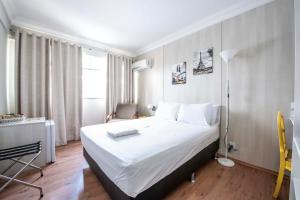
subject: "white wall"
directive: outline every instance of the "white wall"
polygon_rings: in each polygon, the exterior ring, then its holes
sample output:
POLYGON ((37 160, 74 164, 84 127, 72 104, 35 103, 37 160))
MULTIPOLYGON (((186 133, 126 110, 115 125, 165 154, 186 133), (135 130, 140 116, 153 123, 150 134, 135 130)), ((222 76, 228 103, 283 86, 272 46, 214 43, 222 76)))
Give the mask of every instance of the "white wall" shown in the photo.
POLYGON ((296 0, 295 0, 294 5, 295 3, 295 121, 294 132, 294 136, 300 138, 300 1, 296 0))
POLYGON ((164 100, 185 103, 197 103, 210 102, 221 105, 221 60, 218 53, 221 51, 221 23, 217 24, 206 28, 193 34, 173 42, 164 46, 164 100), (193 75, 193 52, 212 47, 213 47, 213 73, 200 75, 193 75), (171 74, 173 65, 185 61, 187 62, 186 74, 186 84, 173 85, 171 84, 172 80, 171 74))
POLYGON ((137 103, 139 107, 139 113, 142 115, 150 115, 149 111, 147 109, 147 105, 150 104, 154 105, 158 105, 159 101, 163 99, 163 47, 158 49, 150 52, 144 55, 142 55, 136 58, 138 60, 143 59, 146 57, 152 60, 152 68, 150 69, 145 70, 137 72, 138 74, 138 81, 137 88, 138 86, 137 99, 137 103))
MULTIPOLYGON (((204 29, 166 45, 160 48, 137 57, 136 61, 142 58, 149 58, 154 59, 155 64, 153 69, 140 73, 139 88, 144 91, 139 93, 139 111, 144 112, 147 104, 157 104, 159 100, 174 101, 189 103, 201 103, 209 101, 222 104, 222 111, 225 111, 226 71, 219 55, 220 51, 236 47, 240 52, 230 65, 231 87, 231 109, 230 114, 231 120, 229 140, 235 141, 239 150, 230 154, 230 156, 257 166, 273 170, 278 170, 279 162, 279 148, 276 127, 276 115, 279 110, 283 112, 285 116, 289 118, 290 105, 294 97, 294 62, 293 0, 277 0, 270 3, 204 29), (194 51, 214 47, 214 56, 213 60, 214 68, 214 73, 198 76, 192 76, 192 56, 194 51), (187 60, 187 83, 182 85, 171 85, 171 69, 173 65, 187 60)), ((222 112, 222 124, 221 131, 223 137, 225 130, 225 112, 222 112)), ((288 133, 288 141, 291 141, 291 135, 288 133)), ((220 142, 223 151, 223 142, 220 142)))
POLYGON ((103 123, 105 118, 106 110, 106 78, 107 58, 107 54, 101 51, 85 49, 83 51, 83 97, 82 114, 83 126, 93 125, 96 124, 103 123))
MULTIPOLYGON (((240 50, 238 54, 230 64, 231 88, 230 103, 231 107, 230 111, 231 127, 229 128, 230 134, 230 140, 237 142, 239 151, 232 152, 230 156, 255 165, 277 171, 279 167, 279 148, 277 132, 277 112, 281 111, 286 119, 290 117, 290 106, 294 98, 294 47, 293 0, 276 0, 271 3, 228 20, 223 23, 222 48, 227 49, 235 48, 240 50)), ((292 134, 291 123, 286 120, 287 139, 289 148, 291 148, 292 134)), ((226 98, 223 94, 222 104, 225 105, 226 98)), ((227 73, 224 69, 223 78, 224 81, 227 73)), ((222 123, 226 115, 222 115, 222 123)))
POLYGON ((104 123, 105 116, 106 112, 106 103, 105 99, 83 99, 82 115, 83 125, 84 126, 94 125, 97 124, 104 123))
POLYGON ((6 105, 6 64, 7 38, 7 31, 4 26, 1 22, 1 18, 0 21, 0 114, 6 113, 7 112, 6 105))
MULTIPOLYGON (((300 145, 300 2, 299 0, 295 0, 294 3, 294 20, 295 28, 295 90, 294 88, 295 94, 295 100, 294 98, 295 106, 295 111, 294 132, 294 136, 293 140, 294 140, 293 148, 292 169, 291 181, 290 188, 290 200, 294 200, 296 199, 295 195, 296 191, 295 190, 294 179, 297 178, 299 183, 300 179, 300 153, 297 149, 296 145, 296 141, 298 141, 297 145, 300 145)), ((299 191, 300 185, 297 186, 298 195, 299 197, 300 189, 299 191)))

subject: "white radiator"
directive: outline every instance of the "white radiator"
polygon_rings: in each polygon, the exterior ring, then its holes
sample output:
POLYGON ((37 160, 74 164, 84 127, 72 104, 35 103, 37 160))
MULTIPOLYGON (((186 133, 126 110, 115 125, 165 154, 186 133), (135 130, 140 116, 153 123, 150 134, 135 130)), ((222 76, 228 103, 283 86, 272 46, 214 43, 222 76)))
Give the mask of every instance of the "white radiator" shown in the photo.
POLYGON ((55 124, 53 120, 47 120, 46 123, 46 155, 46 159, 47 163, 51 163, 56 161, 55 150, 55 124))

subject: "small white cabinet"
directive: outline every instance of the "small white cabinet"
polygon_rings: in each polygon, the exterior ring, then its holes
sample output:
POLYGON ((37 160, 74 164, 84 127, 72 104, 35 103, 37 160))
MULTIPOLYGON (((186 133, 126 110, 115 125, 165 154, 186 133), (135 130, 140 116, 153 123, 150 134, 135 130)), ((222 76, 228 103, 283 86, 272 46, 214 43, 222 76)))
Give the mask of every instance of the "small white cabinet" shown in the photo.
MULTIPOLYGON (((45 118, 31 118, 18 122, 14 122, 10 123, 0 124, 0 149, 3 149, 23 145, 29 144, 41 141, 42 145, 42 151, 40 155, 34 162, 34 164, 41 167, 46 165, 48 162, 55 161, 55 145, 53 145, 54 140, 55 142, 54 122, 46 121, 45 118)), ((0 173, 12 162, 10 161, 0 161, 0 173)), ((28 160, 33 156, 28 156, 23 158, 24 160, 28 160)))

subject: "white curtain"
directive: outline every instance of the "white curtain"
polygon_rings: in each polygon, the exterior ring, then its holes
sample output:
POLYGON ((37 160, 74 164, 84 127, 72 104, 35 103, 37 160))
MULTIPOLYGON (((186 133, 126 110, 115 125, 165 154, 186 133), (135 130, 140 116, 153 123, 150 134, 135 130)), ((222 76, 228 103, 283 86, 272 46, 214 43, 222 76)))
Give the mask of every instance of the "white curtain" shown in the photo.
POLYGON ((70 140, 78 140, 80 137, 80 129, 82 122, 82 51, 81 47, 58 41, 52 41, 51 46, 51 53, 52 81, 52 112, 53 118, 56 124, 56 145, 62 145, 66 144, 70 140))
POLYGON ((50 111, 49 84, 50 71, 49 60, 49 41, 47 38, 24 32, 16 31, 16 68, 19 74, 18 78, 19 96, 18 94, 19 102, 19 112, 24 114, 28 117, 44 117, 49 118, 51 113, 50 111))
POLYGON ((124 76, 123 81, 124 79, 123 86, 124 95, 123 98, 123 103, 133 103, 134 99, 133 88, 133 78, 132 63, 132 59, 127 57, 123 57, 123 64, 124 72, 124 76))
POLYGON ((133 85, 131 63, 132 65, 132 59, 127 57, 110 54, 108 54, 108 58, 107 62, 108 66, 107 71, 107 106, 106 113, 109 114, 115 112, 117 104, 120 103, 132 103, 133 101, 133 85))
POLYGON ((82 51, 80 47, 41 36, 38 36, 34 33, 28 33, 27 31, 17 29, 15 34, 16 44, 15 60, 17 79, 18 80, 17 87, 18 111, 25 114, 28 117, 44 117, 54 120, 56 129, 56 145, 64 145, 70 140, 78 140, 80 136, 80 129, 82 122, 82 51))

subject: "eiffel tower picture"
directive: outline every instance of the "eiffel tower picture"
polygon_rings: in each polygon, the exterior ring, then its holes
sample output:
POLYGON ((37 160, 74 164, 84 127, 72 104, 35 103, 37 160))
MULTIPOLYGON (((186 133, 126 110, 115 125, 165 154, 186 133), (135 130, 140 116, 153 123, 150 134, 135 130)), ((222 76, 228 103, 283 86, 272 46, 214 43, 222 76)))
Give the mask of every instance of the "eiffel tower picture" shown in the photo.
POLYGON ((193 62, 193 75, 198 75, 212 73, 213 71, 213 48, 207 48, 209 49, 205 49, 195 52, 194 51, 193 62))

